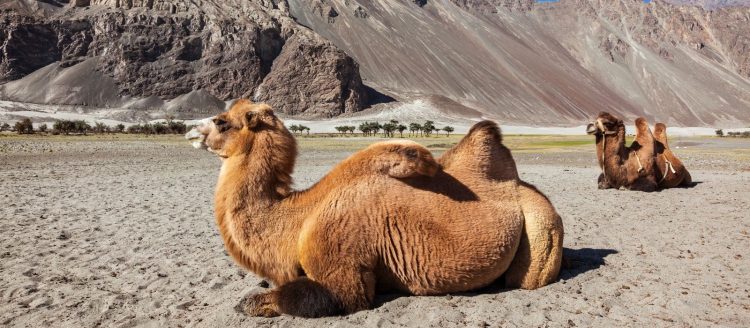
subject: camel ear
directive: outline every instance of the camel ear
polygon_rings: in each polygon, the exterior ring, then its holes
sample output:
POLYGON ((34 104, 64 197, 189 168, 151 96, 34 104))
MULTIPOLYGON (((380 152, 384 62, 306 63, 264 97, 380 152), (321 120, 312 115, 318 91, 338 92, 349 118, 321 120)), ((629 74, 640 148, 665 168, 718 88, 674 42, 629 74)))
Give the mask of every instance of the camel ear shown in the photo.
POLYGON ((255 129, 259 124, 260 119, 258 113, 252 111, 248 111, 245 116, 245 124, 247 128, 251 129, 255 129))

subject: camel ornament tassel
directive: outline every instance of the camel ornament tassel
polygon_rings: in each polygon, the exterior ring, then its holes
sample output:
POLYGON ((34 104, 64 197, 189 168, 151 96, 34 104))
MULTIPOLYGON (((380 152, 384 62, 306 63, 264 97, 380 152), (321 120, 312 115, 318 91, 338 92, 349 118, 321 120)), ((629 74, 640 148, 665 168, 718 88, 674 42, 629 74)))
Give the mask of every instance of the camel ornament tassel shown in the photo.
POLYGON ((191 132, 187 139, 199 141, 223 160, 214 196, 216 224, 228 254, 242 267, 272 282, 276 288, 270 291, 246 296, 238 307, 249 315, 270 317, 282 314, 313 317, 350 313, 370 308, 378 291, 397 291, 418 295, 433 295, 469 291, 486 286, 503 276, 506 286, 535 289, 557 280, 562 258, 563 228, 561 219, 548 199, 533 186, 520 180, 510 150, 505 147, 497 123, 486 121, 477 123, 459 143, 436 160, 426 147, 411 141, 392 141, 375 143, 339 163, 322 179, 307 190, 293 191, 291 174, 297 155, 296 140, 267 105, 239 99, 230 109, 197 129, 204 136, 200 139, 191 132))

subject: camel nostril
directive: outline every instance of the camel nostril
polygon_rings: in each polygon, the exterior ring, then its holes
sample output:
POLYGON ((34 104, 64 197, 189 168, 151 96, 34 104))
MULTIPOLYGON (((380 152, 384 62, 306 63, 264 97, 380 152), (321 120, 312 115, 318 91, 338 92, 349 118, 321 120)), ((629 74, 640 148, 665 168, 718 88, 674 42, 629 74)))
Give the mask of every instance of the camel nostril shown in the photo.
POLYGON ((195 127, 189 131, 185 134, 185 138, 189 140, 200 139, 204 136, 203 134, 199 132, 197 127, 195 127))

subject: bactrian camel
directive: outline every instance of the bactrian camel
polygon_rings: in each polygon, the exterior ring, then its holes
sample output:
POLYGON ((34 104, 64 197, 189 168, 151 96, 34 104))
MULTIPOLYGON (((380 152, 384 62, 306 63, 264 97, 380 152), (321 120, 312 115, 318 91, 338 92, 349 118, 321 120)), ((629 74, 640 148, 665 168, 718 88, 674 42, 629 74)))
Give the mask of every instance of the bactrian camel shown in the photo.
POLYGON ((635 122, 636 130, 635 139, 629 148, 625 144, 625 127, 623 121, 606 112, 601 112, 595 120, 587 126, 587 133, 595 135, 596 143, 597 160, 602 171, 598 180, 599 189, 616 188, 643 191, 654 191, 660 188, 667 188, 679 185, 685 180, 690 181, 689 174, 682 164, 669 149, 666 136, 666 126, 662 123, 656 124, 656 134, 652 132, 645 118, 638 118, 635 122))
POLYGON ((545 196, 531 186, 519 180, 510 151, 502 145, 497 124, 485 121, 474 126, 464 139, 437 161, 426 148, 414 142, 404 141, 376 143, 354 154, 334 167, 331 172, 307 190, 293 192, 291 175, 297 154, 295 139, 267 105, 240 99, 228 111, 213 118, 186 135, 199 147, 207 149, 223 160, 215 195, 215 219, 227 251, 238 264, 273 283, 275 288, 267 292, 249 296, 241 306, 247 314, 258 316, 275 316, 283 313, 311 317, 350 313, 371 307, 376 292, 392 290, 419 295, 430 295, 468 291, 488 285, 503 275, 508 285, 532 289, 554 282, 559 272, 562 255, 563 229, 561 219, 545 196))

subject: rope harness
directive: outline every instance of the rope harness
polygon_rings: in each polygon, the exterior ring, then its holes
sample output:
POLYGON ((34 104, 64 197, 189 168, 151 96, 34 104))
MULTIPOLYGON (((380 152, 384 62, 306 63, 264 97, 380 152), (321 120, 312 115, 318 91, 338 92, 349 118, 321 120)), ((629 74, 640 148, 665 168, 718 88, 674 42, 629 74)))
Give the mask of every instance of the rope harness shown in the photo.
POLYGON ((605 159, 606 153, 605 151, 606 147, 606 135, 609 135, 616 134, 616 131, 610 131, 604 130, 603 133, 604 137, 602 139, 602 162, 600 163, 600 167, 602 171, 604 179, 606 180, 607 176, 606 171, 606 157, 605 159))
POLYGON ((643 171, 644 169, 641 163, 640 157, 638 156, 637 152, 634 152, 634 154, 637 159, 639 167, 638 170, 639 173, 643 171))
POLYGON ((665 179, 670 171, 673 173, 671 174, 676 174, 676 171, 673 166, 671 162, 664 155, 665 161, 665 167, 664 171, 663 176, 659 182, 660 185, 665 179))

